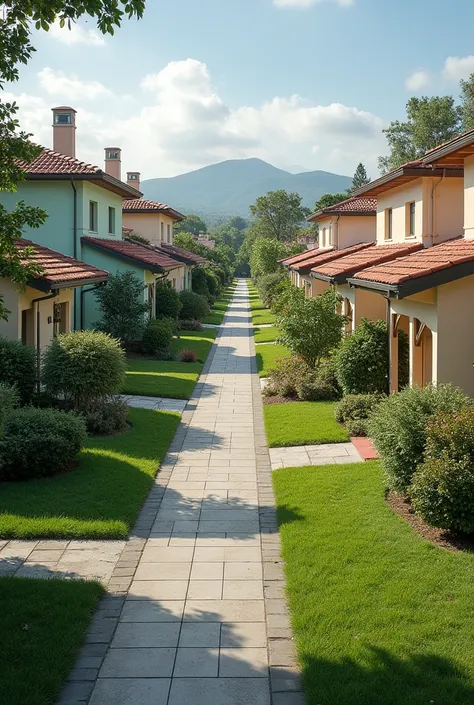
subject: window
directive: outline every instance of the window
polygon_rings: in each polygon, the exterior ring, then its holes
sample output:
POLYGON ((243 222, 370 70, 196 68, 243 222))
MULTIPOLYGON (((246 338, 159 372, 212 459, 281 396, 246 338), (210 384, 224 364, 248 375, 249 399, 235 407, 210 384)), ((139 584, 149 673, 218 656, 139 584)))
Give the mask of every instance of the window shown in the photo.
POLYGON ((109 234, 115 234, 115 208, 109 206, 108 211, 108 230, 109 234))
POLYGON ((332 246, 333 242, 332 241, 332 226, 329 226, 328 233, 328 246, 332 246))
POLYGON ((90 200, 89 205, 89 230, 94 232, 98 232, 98 203, 90 200))
POLYGON ((416 206, 415 202, 411 202, 406 205, 406 237, 415 236, 415 224, 416 206))
POLYGON ((393 213, 392 208, 385 209, 385 240, 392 240, 393 230, 393 213))
POLYGON ((322 229, 321 246, 322 248, 326 247, 326 228, 324 228, 322 229))
POLYGON ((115 160, 119 159, 119 152, 117 151, 107 151, 107 159, 111 160, 115 160))
POLYGON ((161 231, 160 234, 160 238, 161 242, 164 242, 164 224, 162 221, 160 224, 161 231))
POLYGON ((167 224, 167 243, 171 243, 171 225, 169 224, 167 224))
POLYGON ((72 124, 71 115, 71 113, 67 112, 69 113, 55 113, 54 120, 55 124, 64 125, 68 125, 72 124))

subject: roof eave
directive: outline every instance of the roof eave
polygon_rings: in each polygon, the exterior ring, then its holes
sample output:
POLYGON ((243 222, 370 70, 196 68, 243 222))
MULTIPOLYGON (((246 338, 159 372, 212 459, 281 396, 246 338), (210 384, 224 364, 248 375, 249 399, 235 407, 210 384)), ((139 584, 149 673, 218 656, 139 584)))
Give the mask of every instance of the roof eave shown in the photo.
POLYGON ((424 164, 431 164, 436 162, 444 157, 452 154, 461 149, 473 145, 474 147, 474 131, 472 131, 465 135, 461 135, 450 142, 431 151, 429 155, 425 155, 422 160, 424 164))
POLYGON ((115 257, 132 264, 152 273, 160 273, 171 270, 176 267, 164 267, 144 262, 141 260, 128 256, 123 253, 119 252, 92 242, 82 238, 83 245, 84 244, 100 251, 103 253, 107 253, 114 257, 115 257))
POLYGON ((315 279, 331 284, 335 283, 335 277, 327 275, 322 274, 311 270, 310 272, 310 276, 315 279))
POLYGON ((104 181, 112 187, 115 192, 123 197, 131 196, 135 198, 140 198, 142 193, 102 171, 99 171, 92 174, 72 173, 30 173, 26 172, 26 180, 41 180, 80 181, 104 181))

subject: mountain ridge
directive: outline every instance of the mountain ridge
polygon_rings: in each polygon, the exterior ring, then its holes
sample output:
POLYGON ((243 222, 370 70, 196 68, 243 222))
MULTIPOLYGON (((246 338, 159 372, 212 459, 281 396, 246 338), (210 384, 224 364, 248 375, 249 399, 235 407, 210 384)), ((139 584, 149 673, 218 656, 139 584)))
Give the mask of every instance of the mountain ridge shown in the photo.
POLYGON ((269 191, 282 189, 299 193, 305 206, 313 208, 316 201, 325 193, 344 192, 352 183, 351 177, 320 170, 302 172, 295 174, 276 167, 258 158, 227 160, 173 177, 149 179, 142 181, 141 188, 145 198, 167 203, 172 207, 186 214, 195 213, 211 224, 230 216, 239 215, 245 218, 249 217, 249 206, 255 202, 258 197, 264 195, 269 191))

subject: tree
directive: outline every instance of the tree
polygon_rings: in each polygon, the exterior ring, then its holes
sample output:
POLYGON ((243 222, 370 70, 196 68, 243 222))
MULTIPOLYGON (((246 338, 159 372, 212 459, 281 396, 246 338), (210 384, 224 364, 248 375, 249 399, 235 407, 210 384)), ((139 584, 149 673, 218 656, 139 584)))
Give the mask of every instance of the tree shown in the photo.
POLYGON ((250 265, 252 277, 256 280, 263 276, 279 271, 280 267, 279 260, 283 259, 299 252, 302 248, 298 245, 286 245, 280 241, 273 238, 257 238, 252 247, 250 257, 250 265))
POLYGON ((136 340, 140 340, 146 323, 146 314, 148 310, 148 305, 143 299, 144 286, 137 277, 130 272, 122 272, 110 276, 105 286, 98 289, 95 293, 102 316, 101 320, 95 324, 97 328, 119 339, 125 344, 136 340))
POLYGON ((463 132, 474 128, 474 73, 472 73, 467 80, 460 80, 461 95, 462 125, 463 132))
POLYGON ((280 241, 285 242, 294 240, 302 222, 310 213, 309 209, 302 206, 302 197, 296 193, 289 193, 283 190, 269 192, 264 196, 258 198, 255 204, 250 206, 250 210, 255 219, 254 225, 260 236, 274 238, 280 241))
POLYGON ((335 194, 325 194, 315 203, 314 212, 320 211, 330 207, 348 199, 348 193, 337 193, 335 194))
MULTIPOLYGON (((0 90, 4 89, 5 82, 13 82, 19 79, 18 64, 27 64, 35 50, 30 41, 32 29, 47 31, 58 18, 62 26, 69 25, 83 15, 95 18, 99 29, 102 33, 114 34, 114 28, 120 26, 123 15, 142 17, 146 0, 77 0, 73 2, 66 0, 27 0, 7 0, 0 15, 0 90)), ((44 210, 25 205, 21 200, 15 209, 9 213, 0 206, 0 276, 8 277, 22 287, 34 273, 38 273, 41 269, 27 261, 31 256, 31 250, 18 251, 13 243, 25 226, 38 227, 45 222, 47 215, 44 210)), ((32 144, 29 140, 30 135, 20 130, 17 118, 18 105, 0 100, 0 190, 15 192, 24 178, 23 168, 40 154, 41 148, 32 144)), ((0 294, 0 319, 5 319, 8 314, 0 294)))
POLYGON ((370 182, 370 178, 368 177, 366 169, 363 163, 360 162, 358 165, 354 174, 351 187, 348 191, 349 195, 359 188, 366 184, 370 182))
POLYGON ((197 237, 201 233, 207 233, 207 225, 198 215, 194 214, 190 214, 182 221, 177 223, 174 227, 174 233, 189 233, 197 237))
POLYGON ((298 355, 311 367, 319 364, 320 360, 328 355, 330 351, 338 346, 342 338, 345 317, 336 312, 339 299, 333 288, 328 289, 320 296, 306 298, 304 290, 291 286, 284 295, 284 304, 278 307, 277 318, 277 324, 281 332, 280 339, 293 353, 298 355))
POLYGON ((444 142, 449 141, 458 134, 462 128, 463 111, 461 106, 456 106, 453 96, 434 97, 411 97, 406 106, 407 114, 407 121, 403 122, 397 120, 390 123, 389 127, 382 131, 386 136, 390 152, 388 156, 379 158, 379 167, 382 173, 393 170, 405 163, 420 158, 429 150, 444 142))

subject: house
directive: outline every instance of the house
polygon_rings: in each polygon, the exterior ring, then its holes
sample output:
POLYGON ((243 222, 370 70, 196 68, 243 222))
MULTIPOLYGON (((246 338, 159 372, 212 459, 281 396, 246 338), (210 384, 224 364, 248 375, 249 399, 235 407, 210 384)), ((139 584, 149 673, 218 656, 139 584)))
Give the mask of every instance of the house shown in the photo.
POLYGON ((416 251, 381 262, 367 262, 347 279, 349 286, 377 295, 386 302, 390 345, 390 387, 392 391, 398 390, 398 332, 403 329, 409 336, 410 384, 422 386, 432 382, 450 382, 461 387, 467 394, 474 395, 474 327, 472 323, 472 301, 474 294, 474 229, 471 217, 474 213, 474 130, 431 151, 422 159, 407 164, 359 189, 357 194, 377 197, 377 246, 417 244, 416 251))
POLYGON ((0 279, 0 289, 4 297, 5 306, 9 310, 8 321, 0 320, 0 335, 13 339, 17 339, 40 350, 48 346, 55 334, 71 332, 74 315, 74 294, 77 290, 85 292, 103 284, 108 279, 108 272, 28 240, 17 239, 15 245, 20 254, 28 247, 31 253, 27 262, 38 264, 41 268, 41 273, 32 278, 23 290, 7 278, 0 279))
MULTIPOLYGON (((39 205, 48 212, 47 221, 38 229, 25 228, 24 237, 31 239, 38 244, 97 267, 110 273, 130 271, 143 283, 143 297, 150 305, 150 311, 153 316, 154 281, 158 277, 167 276, 170 271, 182 269, 182 263, 169 257, 151 259, 145 255, 142 245, 130 243, 124 256, 122 226, 122 199, 138 199, 143 194, 134 187, 121 181, 121 150, 117 147, 105 148, 105 169, 78 160, 75 155, 76 111, 68 106, 53 107, 53 151, 45 147, 33 163, 23 165, 27 177, 16 193, 0 192, 0 203, 11 210, 20 199, 31 205, 39 205), (106 247, 105 242, 116 243, 117 247, 106 247)), ((79 288, 75 287, 72 328, 92 327, 100 316, 94 295, 82 296, 79 288)))

